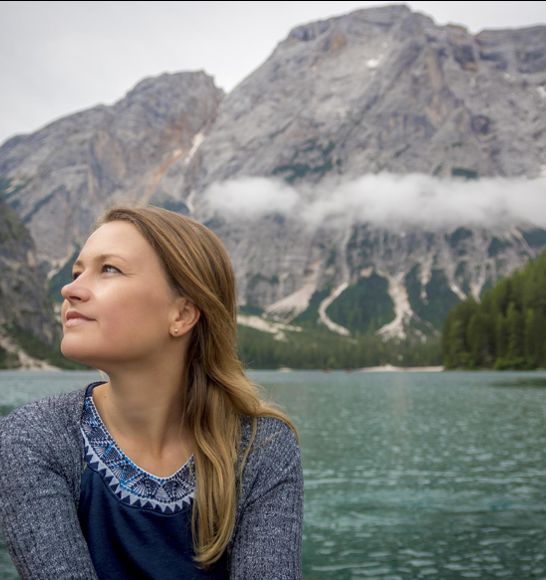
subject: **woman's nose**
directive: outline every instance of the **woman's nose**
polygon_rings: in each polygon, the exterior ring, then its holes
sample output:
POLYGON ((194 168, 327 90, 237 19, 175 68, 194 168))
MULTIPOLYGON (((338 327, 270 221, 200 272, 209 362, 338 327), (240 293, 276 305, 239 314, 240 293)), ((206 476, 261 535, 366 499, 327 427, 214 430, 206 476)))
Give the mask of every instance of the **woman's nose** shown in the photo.
POLYGON ((78 278, 68 283, 61 288, 61 294, 64 299, 69 300, 83 300, 87 299, 89 292, 81 282, 78 278))

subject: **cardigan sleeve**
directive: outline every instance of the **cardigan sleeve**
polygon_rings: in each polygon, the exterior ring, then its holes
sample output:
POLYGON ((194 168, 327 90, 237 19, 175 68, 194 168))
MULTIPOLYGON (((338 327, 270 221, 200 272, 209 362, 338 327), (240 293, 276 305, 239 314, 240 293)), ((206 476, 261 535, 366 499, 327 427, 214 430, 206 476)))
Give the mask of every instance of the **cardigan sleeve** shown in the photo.
POLYGON ((10 555, 19 573, 24 580, 79 579, 92 580, 97 578, 87 546, 80 528, 73 491, 58 456, 63 454, 62 447, 63 435, 58 433, 50 426, 44 426, 38 404, 30 404, 16 410, 0 421, 0 526, 10 555))
POLYGON ((298 580, 302 579, 301 562, 303 511, 303 475, 300 449, 293 431, 280 419, 266 418, 261 420, 253 449, 249 455, 243 477, 243 500, 232 543, 230 561, 230 580, 251 580, 260 578, 270 580, 298 580))

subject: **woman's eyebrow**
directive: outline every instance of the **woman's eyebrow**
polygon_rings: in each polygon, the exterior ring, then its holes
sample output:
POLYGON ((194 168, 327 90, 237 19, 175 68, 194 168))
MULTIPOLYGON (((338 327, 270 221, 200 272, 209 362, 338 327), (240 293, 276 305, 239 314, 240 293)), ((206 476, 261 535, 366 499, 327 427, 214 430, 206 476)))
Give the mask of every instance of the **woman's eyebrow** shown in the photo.
MULTIPOLYGON (((126 259, 119 255, 117 254, 109 253, 107 254, 101 254, 95 257, 92 261, 97 262, 101 261, 108 258, 112 258, 113 257, 118 258, 124 261, 128 261, 126 259)), ((80 258, 74 262, 73 267, 76 266, 81 266, 84 264, 83 260, 80 258)))

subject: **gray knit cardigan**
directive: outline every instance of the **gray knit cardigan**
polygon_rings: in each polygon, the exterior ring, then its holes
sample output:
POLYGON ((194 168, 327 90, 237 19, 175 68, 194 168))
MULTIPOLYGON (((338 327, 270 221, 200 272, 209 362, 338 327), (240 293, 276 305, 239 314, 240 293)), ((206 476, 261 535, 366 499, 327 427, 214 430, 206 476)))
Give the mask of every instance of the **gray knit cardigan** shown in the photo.
MULTIPOLYGON (((79 428, 86 388, 23 405, 0 420, 0 528, 15 566, 24 579, 98 579, 77 516, 81 476, 84 465, 83 439, 79 428)), ((303 478, 300 450, 293 432, 286 424, 276 418, 258 418, 257 433, 243 473, 234 534, 227 549, 230 579, 261 580, 300 580, 303 513, 303 478)), ((250 422, 244 419, 239 460, 250 439, 250 422)))

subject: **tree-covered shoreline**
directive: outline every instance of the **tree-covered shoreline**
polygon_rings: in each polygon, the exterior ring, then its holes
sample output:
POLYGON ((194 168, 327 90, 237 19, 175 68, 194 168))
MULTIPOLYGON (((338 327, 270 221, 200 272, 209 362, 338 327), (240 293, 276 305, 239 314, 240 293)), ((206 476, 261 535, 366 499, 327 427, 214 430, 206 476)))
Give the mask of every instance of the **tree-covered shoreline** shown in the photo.
POLYGON ((444 325, 442 340, 443 363, 446 369, 478 369, 483 368, 499 370, 509 369, 522 370, 546 368, 546 252, 543 253, 510 276, 497 282, 495 286, 485 291, 479 303, 472 299, 468 299, 454 307, 449 313, 444 325))

